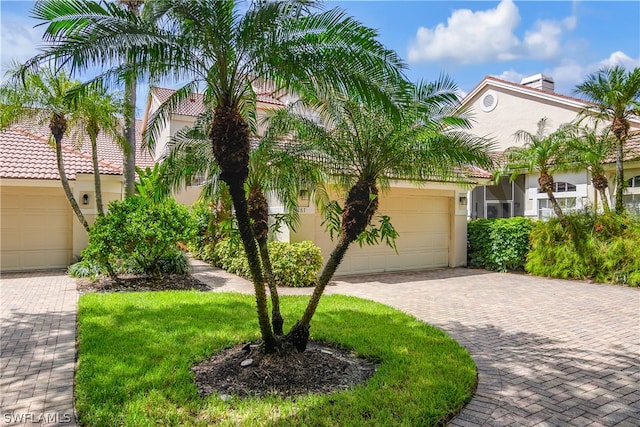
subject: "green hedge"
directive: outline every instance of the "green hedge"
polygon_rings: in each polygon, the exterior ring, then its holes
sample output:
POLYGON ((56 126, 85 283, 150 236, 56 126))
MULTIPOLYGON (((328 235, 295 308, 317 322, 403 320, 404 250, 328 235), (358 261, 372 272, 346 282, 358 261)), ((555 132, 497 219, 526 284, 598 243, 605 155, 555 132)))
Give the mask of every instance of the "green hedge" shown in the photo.
MULTIPOLYGON (((317 274, 323 262, 320 248, 309 241, 294 243, 271 241, 268 245, 274 278, 276 285, 281 286, 300 287, 315 286, 317 274)), ((216 244, 212 258, 217 260, 216 265, 230 272, 247 278, 251 277, 245 253, 242 246, 237 239, 224 239, 216 244)))
POLYGON ((640 286, 640 222, 629 217, 612 214, 595 216, 590 214, 566 215, 566 223, 562 224, 556 219, 537 223, 531 234, 532 247, 526 265, 526 270, 535 275, 569 279, 583 279, 588 278, 598 282, 625 284, 631 286, 640 286))
POLYGON ((481 219, 470 221, 468 225, 468 260, 470 265, 491 270, 506 271, 523 269, 530 246, 529 241, 529 236, 533 226, 533 221, 527 218, 519 217, 504 219, 481 219))

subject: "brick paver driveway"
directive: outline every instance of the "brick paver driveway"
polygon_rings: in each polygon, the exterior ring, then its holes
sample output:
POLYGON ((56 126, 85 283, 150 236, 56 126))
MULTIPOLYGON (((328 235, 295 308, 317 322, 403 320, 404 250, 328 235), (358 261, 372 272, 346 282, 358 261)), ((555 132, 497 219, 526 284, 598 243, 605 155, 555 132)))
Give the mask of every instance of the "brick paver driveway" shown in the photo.
POLYGON ((564 426, 640 426, 640 293, 638 289, 532 277, 525 275, 492 273, 469 269, 452 269, 423 272, 354 277, 337 281, 331 292, 364 297, 394 306, 446 331, 470 351, 478 367, 479 383, 476 394, 470 404, 451 422, 452 426, 498 425, 503 426, 564 426))
POLYGON ((75 335, 77 296, 75 281, 61 271, 14 274, 3 274, 0 283, 1 342, 0 365, 0 425, 75 425, 73 394, 75 354, 75 335))
MULTIPOLYGON (((459 268, 410 273, 397 273, 341 278, 326 288, 328 293, 338 293, 367 298, 396 307, 442 329, 468 349, 477 364, 479 375, 478 389, 473 399, 452 422, 451 426, 640 426, 640 289, 533 277, 525 275, 494 273, 478 270, 459 268)), ((217 276, 211 272, 195 273, 198 278, 208 283, 217 291, 229 290, 251 292, 251 285, 229 275, 217 276)), ((309 293, 298 289, 282 289, 281 293, 292 294, 309 293)))

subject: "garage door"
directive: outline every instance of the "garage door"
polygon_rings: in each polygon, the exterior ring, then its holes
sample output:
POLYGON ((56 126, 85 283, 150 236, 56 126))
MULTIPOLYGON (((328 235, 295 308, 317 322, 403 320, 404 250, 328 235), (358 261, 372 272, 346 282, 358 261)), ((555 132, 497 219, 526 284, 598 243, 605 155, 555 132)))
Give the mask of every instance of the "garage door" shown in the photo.
POLYGON ((66 267, 70 264, 72 253, 72 212, 61 188, 33 187, 2 187, 0 197, 0 210, 1 214, 0 233, 0 267, 2 271, 17 271, 66 267))
MULTIPOLYGON (((357 243, 352 244, 336 274, 352 274, 445 267, 449 265, 450 217, 449 205, 451 198, 440 196, 425 196, 420 190, 410 189, 394 189, 380 198, 379 214, 390 215, 392 223, 400 235, 396 242, 398 253, 384 244, 360 247, 357 243)), ((301 215, 304 223, 313 217, 313 237, 308 237, 322 248, 324 260, 327 259, 334 244, 329 238, 322 224, 322 218, 317 215, 301 215)), ((298 241, 310 226, 303 223, 298 234, 292 240, 298 241)))

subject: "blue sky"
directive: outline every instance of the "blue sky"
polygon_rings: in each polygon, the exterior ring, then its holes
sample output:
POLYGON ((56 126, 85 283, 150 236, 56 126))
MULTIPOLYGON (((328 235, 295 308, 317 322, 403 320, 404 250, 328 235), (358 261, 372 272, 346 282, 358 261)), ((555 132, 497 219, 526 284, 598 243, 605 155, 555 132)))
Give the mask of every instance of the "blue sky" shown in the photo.
MULTIPOLYGON (((518 83, 523 77, 541 72, 554 78, 557 92, 570 95, 576 84, 582 82, 587 75, 606 65, 622 65, 629 69, 640 66, 640 1, 521 1, 503 0, 494 1, 328 1, 326 7, 339 6, 366 25, 377 30, 381 41, 388 47, 394 49, 408 64, 407 74, 411 80, 435 80, 440 73, 446 73, 453 78, 463 93, 470 92, 486 74, 518 83)), ((33 28, 36 22, 28 17, 32 1, 2 1, 1 5, 1 39, 0 60, 3 74, 10 59, 23 61, 36 53, 42 32, 42 28, 33 28)), ((148 87, 142 86, 137 99, 145 100, 148 87)))

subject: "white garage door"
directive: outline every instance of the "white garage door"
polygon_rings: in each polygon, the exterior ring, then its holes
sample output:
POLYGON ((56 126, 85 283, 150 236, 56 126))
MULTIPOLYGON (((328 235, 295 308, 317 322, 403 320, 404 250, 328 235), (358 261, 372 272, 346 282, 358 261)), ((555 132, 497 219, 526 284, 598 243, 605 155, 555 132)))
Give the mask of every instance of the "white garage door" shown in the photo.
POLYGON ((0 241, 0 270, 5 271, 17 271, 66 267, 70 264, 72 255, 72 212, 61 188, 35 187, 5 187, 1 189, 0 200, 1 228, 0 241))
MULTIPOLYGON (((451 220, 449 207, 450 197, 422 195, 420 190, 408 189, 394 189, 381 197, 378 214, 390 215, 392 223, 400 235, 396 241, 398 253, 384 244, 360 247, 356 242, 352 244, 336 274, 352 274, 445 267, 449 265, 449 247, 451 220)), ((294 236, 295 241, 310 239, 322 248, 323 256, 326 261, 334 244, 329 238, 322 224, 322 218, 317 215, 301 215, 303 222, 298 233, 294 236), (305 229, 310 229, 309 224, 303 224, 313 218, 313 237, 304 237, 305 229)))

